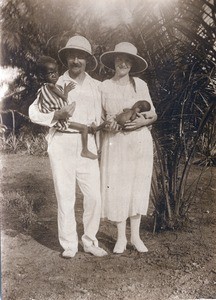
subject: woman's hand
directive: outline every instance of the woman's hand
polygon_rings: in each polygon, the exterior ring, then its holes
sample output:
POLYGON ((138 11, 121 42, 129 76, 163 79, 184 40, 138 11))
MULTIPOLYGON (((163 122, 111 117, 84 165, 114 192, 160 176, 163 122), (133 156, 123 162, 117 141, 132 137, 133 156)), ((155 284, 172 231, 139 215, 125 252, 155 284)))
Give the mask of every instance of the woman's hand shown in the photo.
POLYGON ((141 127, 151 125, 155 120, 156 122, 157 117, 156 113, 151 111, 143 113, 137 113, 137 118, 131 122, 132 121, 126 121, 124 128, 126 130, 135 130, 141 127))
POLYGON ((150 110, 151 111, 143 112, 140 114, 144 115, 145 119, 153 119, 158 116, 156 114, 154 111, 150 110))
POLYGON ((106 124, 104 129, 106 130, 104 131, 115 132, 116 132, 120 130, 120 125, 118 125, 116 121, 113 119, 112 120, 108 120, 110 121, 106 124))
POLYGON ((146 120, 144 115, 140 113, 137 113, 137 115, 138 117, 132 121, 129 121, 131 120, 125 122, 124 129, 127 130, 135 130, 143 126, 145 126, 145 124, 146 120))

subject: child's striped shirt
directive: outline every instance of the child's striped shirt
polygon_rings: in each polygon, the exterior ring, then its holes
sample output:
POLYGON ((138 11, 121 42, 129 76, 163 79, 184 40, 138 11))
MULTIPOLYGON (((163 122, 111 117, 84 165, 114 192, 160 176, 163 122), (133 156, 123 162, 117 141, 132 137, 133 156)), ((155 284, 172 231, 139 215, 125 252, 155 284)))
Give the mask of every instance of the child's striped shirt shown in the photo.
MULTIPOLYGON (((38 91, 38 103, 39 111, 44 113, 48 113, 57 110, 59 110, 68 103, 49 89, 49 85, 45 83, 38 91)), ((59 120, 55 125, 55 127, 59 130, 64 131, 68 129, 68 127, 67 120, 59 120)), ((59 86, 55 86, 60 90, 63 94, 63 88, 59 86)))

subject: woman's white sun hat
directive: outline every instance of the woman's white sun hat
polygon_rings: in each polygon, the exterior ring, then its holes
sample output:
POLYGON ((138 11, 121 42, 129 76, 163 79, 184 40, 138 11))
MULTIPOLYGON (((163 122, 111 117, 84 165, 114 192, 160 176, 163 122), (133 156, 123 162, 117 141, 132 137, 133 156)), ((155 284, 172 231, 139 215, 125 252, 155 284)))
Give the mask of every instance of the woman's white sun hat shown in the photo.
POLYGON ((114 51, 110 51, 106 52, 101 55, 100 60, 101 61, 103 65, 110 69, 115 70, 115 59, 118 54, 127 54, 132 60, 132 66, 130 72, 133 73, 140 73, 144 71, 148 66, 146 60, 141 57, 142 56, 137 55, 137 48, 132 44, 128 42, 122 42, 118 44, 115 47, 114 51))
POLYGON ((81 36, 74 36, 70 38, 67 43, 66 46, 59 50, 58 53, 59 58, 63 65, 65 65, 67 68, 67 53, 71 51, 72 50, 78 50, 84 52, 86 55, 87 53, 87 64, 89 68, 91 71, 95 70, 98 64, 96 59, 92 53, 92 49, 91 45, 87 39, 85 37, 81 36))

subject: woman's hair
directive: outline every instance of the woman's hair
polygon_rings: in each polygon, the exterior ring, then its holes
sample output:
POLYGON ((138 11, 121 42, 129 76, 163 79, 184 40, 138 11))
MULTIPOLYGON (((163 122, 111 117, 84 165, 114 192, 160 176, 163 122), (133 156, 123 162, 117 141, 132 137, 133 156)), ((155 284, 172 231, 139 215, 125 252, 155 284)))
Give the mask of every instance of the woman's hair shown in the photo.
POLYGON ((133 87, 135 92, 136 92, 136 84, 134 78, 131 76, 129 76, 130 83, 131 83, 133 87))
POLYGON ((57 64, 56 60, 51 57, 47 56, 41 56, 37 61, 37 74, 40 75, 44 75, 44 74, 46 71, 46 64, 49 63, 57 64))

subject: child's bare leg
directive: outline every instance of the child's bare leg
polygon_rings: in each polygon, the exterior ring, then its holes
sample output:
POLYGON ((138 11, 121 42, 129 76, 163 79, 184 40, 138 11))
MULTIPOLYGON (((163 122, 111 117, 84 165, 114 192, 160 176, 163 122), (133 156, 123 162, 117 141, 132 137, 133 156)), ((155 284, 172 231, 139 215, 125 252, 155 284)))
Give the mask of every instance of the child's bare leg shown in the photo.
POLYGON ((71 122, 69 126, 69 128, 75 129, 80 131, 81 134, 82 146, 81 156, 84 157, 92 159, 97 159, 98 157, 97 155, 88 150, 88 127, 86 125, 77 123, 75 122, 71 122))
POLYGON ((99 157, 93 153, 92 152, 88 150, 88 145, 87 147, 88 141, 88 128, 89 127, 85 126, 86 127, 81 130, 80 129, 81 134, 82 144, 82 149, 81 156, 86 157, 92 159, 96 159, 99 157))
POLYGON ((90 129, 91 131, 89 132, 93 133, 93 134, 102 129, 104 129, 105 126, 110 123, 109 121, 105 121, 102 123, 98 126, 97 126, 93 123, 91 124, 90 129))

